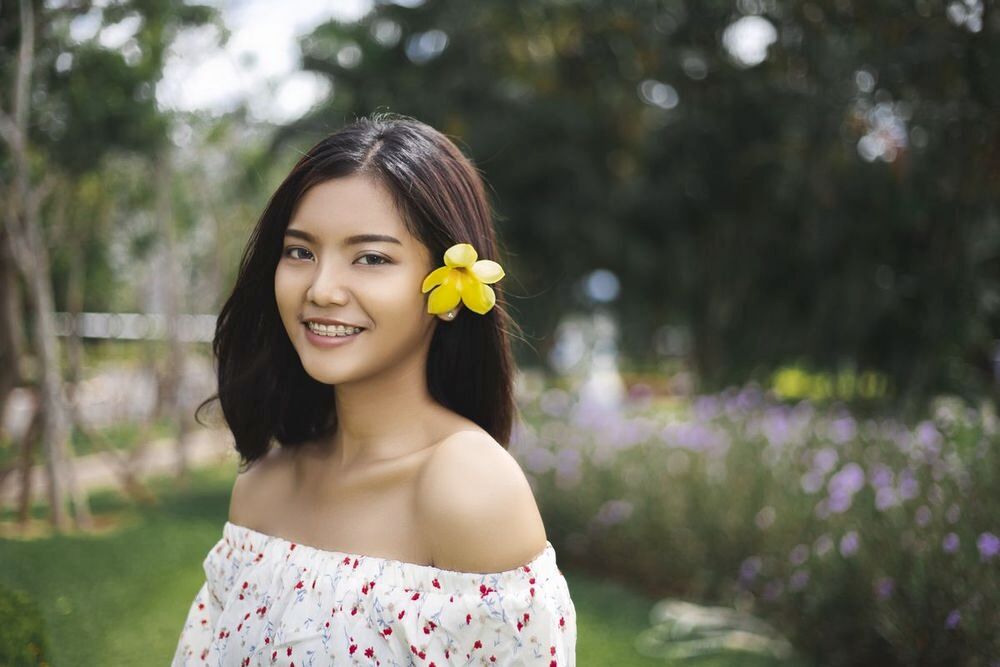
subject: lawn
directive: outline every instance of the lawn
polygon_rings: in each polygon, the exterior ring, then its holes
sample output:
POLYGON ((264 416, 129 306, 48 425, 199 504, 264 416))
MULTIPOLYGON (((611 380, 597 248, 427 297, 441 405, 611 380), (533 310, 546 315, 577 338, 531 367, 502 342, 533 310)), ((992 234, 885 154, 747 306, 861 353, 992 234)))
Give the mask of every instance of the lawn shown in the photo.
MULTIPOLYGON (((170 478, 156 478, 150 483, 160 501, 153 507, 138 507, 111 491, 92 495, 94 515, 113 528, 98 535, 51 537, 33 540, 0 539, 0 584, 28 592, 40 607, 48 628, 51 664, 55 667, 102 665, 164 665, 170 662, 188 606, 203 580, 201 564, 206 552, 219 539, 226 516, 233 472, 228 466, 197 470, 188 489, 179 492, 170 478)), ((633 646, 637 633, 648 625, 648 613, 655 601, 610 582, 565 571, 578 614, 578 665, 656 665, 665 663, 639 655, 633 646)), ((696 663, 701 666, 766 663, 734 658, 696 663)), ((6 510, 1 519, 9 522, 13 515, 6 510)))

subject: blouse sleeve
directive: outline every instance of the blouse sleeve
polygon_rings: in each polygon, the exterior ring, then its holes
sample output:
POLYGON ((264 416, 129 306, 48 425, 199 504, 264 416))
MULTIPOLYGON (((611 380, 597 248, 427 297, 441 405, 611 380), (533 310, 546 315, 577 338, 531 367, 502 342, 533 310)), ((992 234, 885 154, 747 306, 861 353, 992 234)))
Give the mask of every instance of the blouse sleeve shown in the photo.
POLYGON ((203 665, 207 659, 213 635, 223 608, 223 601, 231 578, 231 572, 236 564, 228 546, 221 542, 208 552, 202 564, 206 577, 190 606, 175 652, 171 667, 186 667, 190 665, 203 665))
POLYGON ((423 664, 451 665, 480 664, 539 666, 550 667, 575 666, 576 614, 565 579, 560 574, 543 581, 531 577, 515 583, 501 581, 486 574, 478 588, 465 587, 455 592, 422 591, 396 592, 395 612, 378 621, 383 633, 402 630, 405 636, 396 638, 423 664))

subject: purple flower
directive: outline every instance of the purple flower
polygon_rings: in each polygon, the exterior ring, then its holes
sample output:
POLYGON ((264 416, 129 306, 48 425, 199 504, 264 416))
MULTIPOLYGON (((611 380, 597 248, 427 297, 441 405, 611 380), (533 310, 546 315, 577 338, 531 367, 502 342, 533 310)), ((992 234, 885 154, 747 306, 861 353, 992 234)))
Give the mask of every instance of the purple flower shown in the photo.
POLYGON ((561 475, 571 475, 577 472, 582 462, 582 457, 578 451, 570 449, 560 449, 556 456, 556 470, 561 475))
POLYGON ((763 403, 763 393, 759 387, 754 383, 750 383, 741 390, 735 398, 735 402, 739 409, 747 411, 757 408, 763 403))
POLYGON ((555 456, 552 451, 544 447, 529 447, 525 453, 523 458, 525 466, 529 471, 540 474, 544 474, 553 468, 555 460, 555 456))
POLYGON ((831 477, 827 485, 830 494, 827 504, 827 509, 834 513, 841 513, 850 508, 854 494, 864 486, 864 471, 856 462, 849 462, 839 471, 831 477))
POLYGON ((668 446, 683 448, 693 451, 721 452, 726 450, 729 445, 729 437, 720 429, 695 422, 669 423, 661 429, 660 436, 668 446))
POLYGON ((829 512, 838 513, 842 513, 849 509, 853 500, 853 495, 841 489, 838 489, 831 494, 827 500, 826 508, 829 512))
POLYGON ((945 627, 948 629, 953 629, 959 624, 961 617, 959 610, 953 609, 948 615, 945 622, 945 627))
POLYGON ((642 417, 638 417, 631 419, 624 419, 612 425, 610 436, 613 440, 614 444, 620 449, 635 445, 648 440, 654 435, 655 426, 653 425, 652 421, 642 417))
POLYGON ((791 564, 797 566, 803 564, 808 559, 809 551, 809 547, 804 544, 797 544, 791 551, 789 555, 789 560, 791 564))
POLYGON ((717 416, 720 410, 720 401, 717 397, 708 395, 703 395, 695 399, 693 407, 696 420, 701 421, 708 421, 717 416))
POLYGON ((855 435, 857 430, 855 420, 849 416, 843 416, 831 422, 828 429, 830 438, 839 444, 842 444, 852 439, 855 435))
POLYGON ((633 511, 633 507, 632 503, 626 500, 614 499, 605 502, 599 510, 595 518, 597 523, 606 526, 614 525, 622 522, 629 518, 633 511))
POLYGON ((816 413, 816 409, 808 400, 802 399, 793 408, 792 412, 795 419, 801 424, 807 423, 815 417, 816 413))
POLYGON ((953 524, 957 522, 961 515, 961 509, 959 505, 955 503, 952 503, 946 512, 946 519, 949 523, 953 524))
POLYGON ((899 479, 899 495, 902 499, 909 500, 915 498, 919 493, 919 484, 915 477, 913 470, 908 467, 900 472, 899 479))
POLYGON ((791 426, 789 422, 788 415, 789 409, 785 405, 766 411, 761 427, 765 437, 769 443, 775 446, 781 447, 785 445, 789 442, 791 434, 791 426))
POLYGON ((555 472, 556 474, 556 484, 559 489, 567 490, 575 487, 582 481, 581 455, 577 450, 567 449, 561 449, 556 456, 555 472))
POLYGON ((828 472, 834 468, 838 460, 839 456, 836 450, 830 447, 824 447, 816 452, 813 456, 812 466, 814 470, 824 473, 828 472))
POLYGON ((890 577, 884 576, 886 577, 880 577, 874 584, 875 593, 878 599, 884 600, 892 596, 894 588, 894 580, 890 577))
POLYGON ((865 475, 861 466, 854 462, 849 462, 831 478, 828 484, 828 490, 833 494, 839 491, 852 495, 859 490, 864 484, 865 475))
POLYGON ((845 557, 851 556, 858 550, 859 542, 859 538, 857 532, 852 530, 844 534, 841 539, 839 547, 841 555, 845 557))
POLYGON ((906 453, 909 453, 911 446, 911 438, 909 432, 905 428, 901 428, 892 432, 890 438, 896 445, 899 451, 906 453))
POLYGON ((899 503, 899 499, 894 488, 891 486, 883 486, 876 491, 875 505, 876 509, 881 512, 899 503))
POLYGON ((792 591, 798 591, 804 589, 809 580, 809 572, 805 570, 796 570, 790 577, 788 587, 792 591))
POLYGON ((878 489, 891 485, 894 480, 894 472, 888 466, 878 463, 873 466, 869 476, 873 488, 878 489))
POLYGON ((752 556, 743 560, 740 567, 740 580, 745 583, 747 583, 754 580, 761 570, 762 564, 761 558, 757 556, 752 556))
POLYGON ((770 601, 775 599, 783 593, 784 586, 782 581, 776 579, 771 581, 766 584, 762 593, 764 599, 770 601))
POLYGON ((960 541, 958 536, 954 532, 946 534, 942 541, 942 549, 947 553, 955 553, 959 547, 960 541))
POLYGON ((916 510, 915 517, 915 521, 917 525, 922 527, 927 525, 930 522, 932 515, 930 508, 926 505, 922 505, 916 510))
POLYGON ((820 490, 823 487, 824 479, 823 473, 815 470, 811 470, 801 476, 800 483, 803 490, 804 491, 809 494, 813 494, 820 490))
POLYGON ((776 516, 776 510, 771 506, 764 506, 755 516, 755 523, 758 528, 762 530, 769 528, 774 523, 776 516))
POLYGON ((942 440, 941 434, 932 421, 927 420, 920 423, 917 427, 914 435, 918 444, 931 453, 938 453, 940 444, 942 440))
POLYGON ((986 561, 991 559, 1000 553, 1000 538, 989 532, 983 532, 979 537, 977 541, 977 545, 980 555, 981 561, 986 561))
POLYGON ((829 552, 833 547, 833 540, 828 534, 822 534, 814 541, 813 548, 814 553, 818 556, 822 556, 829 552))
POLYGON ((572 402, 572 398, 570 394, 562 389, 554 388, 550 388, 543 393, 539 400, 539 405, 543 412, 552 417, 560 417, 566 415, 572 402))

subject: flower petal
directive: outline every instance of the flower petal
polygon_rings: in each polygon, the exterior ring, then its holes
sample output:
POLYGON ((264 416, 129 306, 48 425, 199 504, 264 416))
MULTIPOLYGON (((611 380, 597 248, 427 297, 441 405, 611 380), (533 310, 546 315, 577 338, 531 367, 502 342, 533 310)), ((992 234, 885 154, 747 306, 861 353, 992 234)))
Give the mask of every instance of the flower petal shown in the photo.
POLYGON ((476 261, 478 257, 477 253, 473 246, 467 243, 460 243, 452 246, 445 252, 444 259, 447 266, 454 267, 471 267, 476 261))
POLYGON ((457 306, 461 298, 459 290, 453 285, 449 283, 443 283, 434 289, 429 296, 427 312, 431 314, 440 314, 448 311, 457 306))
POLYGON ((421 289, 422 293, 425 293, 434 287, 444 282, 448 275, 452 269, 447 266, 443 266, 436 269, 427 275, 424 280, 421 289))
POLYGON ((505 274, 501 266, 497 262, 490 260, 479 260, 471 267, 471 271, 482 283, 494 283, 503 278, 505 274))
POLYGON ((465 280, 461 290, 461 297, 464 304, 471 310, 479 314, 484 314, 490 310, 495 303, 496 298, 493 289, 474 278, 470 277, 465 280))

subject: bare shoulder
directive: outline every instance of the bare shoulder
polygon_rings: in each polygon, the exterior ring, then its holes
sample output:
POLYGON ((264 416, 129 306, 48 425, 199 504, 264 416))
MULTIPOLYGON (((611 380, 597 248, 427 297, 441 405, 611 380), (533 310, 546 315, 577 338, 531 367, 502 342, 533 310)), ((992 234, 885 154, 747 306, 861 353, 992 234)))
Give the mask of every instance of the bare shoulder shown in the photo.
POLYGON ((257 460, 244 471, 239 473, 235 479, 231 495, 228 518, 231 523, 252 528, 259 518, 261 498, 268 498, 271 494, 267 492, 273 489, 279 477, 287 467, 287 453, 279 446, 274 446, 265 456, 257 460))
POLYGON ((420 529, 431 549, 434 566, 449 570, 488 573, 515 569, 540 554, 545 547, 547 539, 542 519, 531 488, 520 466, 510 453, 484 431, 467 430, 454 433, 440 442, 419 471, 416 493, 416 514, 420 529))

